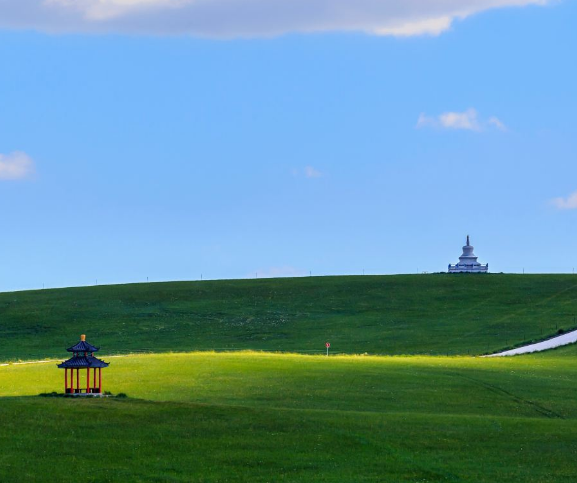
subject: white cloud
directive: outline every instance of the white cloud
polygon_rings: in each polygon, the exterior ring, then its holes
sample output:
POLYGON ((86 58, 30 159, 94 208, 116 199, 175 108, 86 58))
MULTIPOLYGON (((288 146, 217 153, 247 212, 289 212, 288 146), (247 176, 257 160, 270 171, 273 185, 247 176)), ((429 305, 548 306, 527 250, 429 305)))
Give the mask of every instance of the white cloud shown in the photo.
POLYGON ((404 37, 419 35, 431 35, 436 36, 449 29, 453 19, 449 16, 444 16, 442 17, 413 21, 393 26, 376 29, 375 33, 379 35, 386 35, 404 37))
POLYGON ((460 129, 477 131, 481 130, 479 125, 477 112, 475 109, 469 109, 463 113, 453 112, 447 112, 440 115, 439 120, 442 127, 453 129, 460 129))
POLYGON ((0 180, 15 180, 27 178, 31 176, 35 173, 35 168, 33 160, 25 153, 21 152, 14 152, 9 154, 0 154, 0 180))
POLYGON ((304 168, 304 173, 307 178, 318 178, 322 176, 322 173, 311 166, 308 166, 304 168))
POLYGON ((506 125, 495 116, 490 117, 487 121, 480 120, 477 111, 473 107, 463 112, 446 112, 436 116, 431 116, 421 113, 418 119, 416 127, 418 128, 429 127, 458 130, 467 130, 479 132, 484 130, 490 127, 494 127, 502 131, 506 131, 506 125))
POLYGON ((562 210, 573 209, 577 209, 577 191, 565 198, 562 197, 554 198, 551 202, 556 208, 562 210))
POLYGON ((453 22, 490 9, 549 4, 554 0, 0 0, 0 28, 21 29, 34 29, 50 32, 105 32, 156 34, 184 34, 220 38, 270 36, 293 32, 359 31, 379 35, 406 36, 421 35, 438 35, 450 28, 453 22))
POLYGON ((309 273, 303 270, 299 269, 289 266, 282 266, 280 267, 270 267, 266 269, 260 269, 253 272, 247 275, 247 278, 272 278, 295 277, 302 277, 308 275, 309 273))

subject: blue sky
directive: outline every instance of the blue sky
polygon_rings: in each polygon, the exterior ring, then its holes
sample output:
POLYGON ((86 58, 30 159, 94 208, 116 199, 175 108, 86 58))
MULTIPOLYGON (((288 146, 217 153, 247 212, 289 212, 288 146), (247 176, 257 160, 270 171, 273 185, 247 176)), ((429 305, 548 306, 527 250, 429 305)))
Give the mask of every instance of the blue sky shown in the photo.
MULTIPOLYGON (((46 14, 27 16, 11 10, 11 2, 0 2, 0 221, 0 290, 146 281, 260 276, 405 273, 446 270, 447 264, 456 262, 466 235, 470 234, 481 262, 489 262, 491 271, 570 272, 577 267, 577 175, 577 62, 577 2, 487 1, 506 8, 481 8, 482 0, 471 1, 470 12, 421 12, 418 0, 412 12, 379 12, 379 25, 346 22, 348 17, 303 15, 286 24, 265 16, 256 24, 244 20, 208 23, 204 31, 169 31, 169 18, 188 14, 158 0, 154 12, 133 12, 130 1, 83 2, 87 8, 110 8, 112 13, 72 12, 82 20, 58 23, 46 14), (161 13, 159 25, 145 17, 161 13)), ((228 13, 225 0, 213 0, 215 16, 228 13)))

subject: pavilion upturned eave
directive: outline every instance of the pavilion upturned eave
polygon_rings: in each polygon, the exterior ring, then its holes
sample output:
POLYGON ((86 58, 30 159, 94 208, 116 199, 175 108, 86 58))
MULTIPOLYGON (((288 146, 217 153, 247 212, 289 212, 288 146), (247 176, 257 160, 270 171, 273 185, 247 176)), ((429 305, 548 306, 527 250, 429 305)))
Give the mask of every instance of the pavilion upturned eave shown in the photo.
POLYGON ((77 356, 69 359, 60 364, 57 365, 58 368, 104 368, 109 366, 109 364, 95 357, 91 356, 77 356))

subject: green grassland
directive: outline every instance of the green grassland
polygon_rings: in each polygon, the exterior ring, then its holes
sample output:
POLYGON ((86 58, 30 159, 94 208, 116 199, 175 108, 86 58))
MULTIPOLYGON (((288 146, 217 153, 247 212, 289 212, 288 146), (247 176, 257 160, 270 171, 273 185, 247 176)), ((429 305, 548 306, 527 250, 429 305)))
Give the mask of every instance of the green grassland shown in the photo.
POLYGON ((492 359, 471 356, 551 335, 577 326, 577 278, 569 275, 523 275, 451 276, 439 274, 414 276, 341 277, 148 284, 61 289, 0 294, 0 361, 53 358, 49 363, 0 365, 0 482, 138 482, 142 481, 211 483, 238 482, 577 482, 577 345, 535 355, 492 359), (103 371, 105 391, 128 393, 128 398, 81 399, 37 396, 63 389, 63 372, 55 367, 82 332, 103 349, 99 355, 112 365, 103 371), (327 339, 340 355, 320 356, 327 339), (152 354, 119 355, 142 350, 152 354))
POLYGON ((0 481, 77 481, 80 474, 85 481, 266 482, 441 482, 568 482, 577 480, 577 384, 577 350, 573 347, 560 352, 503 359, 460 357, 429 357, 315 356, 245 352, 172 354, 114 357, 104 376, 109 391, 129 393, 128 399, 76 400, 33 396, 62 386, 62 373, 52 363, 0 366, 0 481))
POLYGON ((110 353, 122 353, 141 350, 155 352, 207 350, 265 350, 309 353, 322 352, 325 341, 330 340, 334 351, 341 353, 398 354, 480 354, 554 334, 557 330, 577 327, 577 277, 569 275, 508 275, 492 274, 483 276, 435 274, 429 275, 288 278, 284 279, 158 283, 60 289, 0 294, 0 361, 63 356, 62 350, 76 340, 81 332, 110 353))

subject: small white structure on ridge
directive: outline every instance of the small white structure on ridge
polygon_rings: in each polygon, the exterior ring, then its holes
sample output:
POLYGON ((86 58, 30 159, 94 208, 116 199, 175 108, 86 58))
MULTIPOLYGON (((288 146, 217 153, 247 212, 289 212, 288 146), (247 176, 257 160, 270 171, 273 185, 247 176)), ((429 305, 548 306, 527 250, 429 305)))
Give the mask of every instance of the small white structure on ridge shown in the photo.
POLYGON ((467 234, 467 241, 465 246, 463 246, 463 254, 459 258, 459 263, 455 264, 456 265, 449 264, 448 269, 449 273, 488 273, 488 264, 482 264, 477 261, 477 256, 473 253, 474 247, 470 245, 469 237, 467 234))

